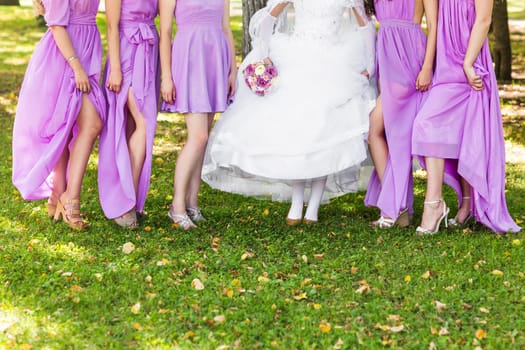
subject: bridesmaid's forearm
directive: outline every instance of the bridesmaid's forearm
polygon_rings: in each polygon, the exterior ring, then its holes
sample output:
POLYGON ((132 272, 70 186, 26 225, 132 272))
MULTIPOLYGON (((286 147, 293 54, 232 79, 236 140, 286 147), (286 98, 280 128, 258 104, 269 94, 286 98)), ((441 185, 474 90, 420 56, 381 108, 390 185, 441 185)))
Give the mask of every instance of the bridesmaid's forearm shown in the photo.
POLYGON ((81 69, 82 67, 74 49, 69 35, 64 26, 50 26, 50 29, 56 44, 59 50, 72 69, 75 70, 81 69))
POLYGON ((111 71, 121 71, 120 54, 120 41, 119 26, 120 22, 121 2, 120 0, 111 0, 106 6, 107 29, 108 45, 108 54, 110 59, 111 71))
POLYGON ((472 66, 479 54, 487 38, 491 22, 493 2, 492 0, 475 0, 476 18, 475 22, 472 28, 467 50, 464 60, 464 67, 468 67, 472 66))

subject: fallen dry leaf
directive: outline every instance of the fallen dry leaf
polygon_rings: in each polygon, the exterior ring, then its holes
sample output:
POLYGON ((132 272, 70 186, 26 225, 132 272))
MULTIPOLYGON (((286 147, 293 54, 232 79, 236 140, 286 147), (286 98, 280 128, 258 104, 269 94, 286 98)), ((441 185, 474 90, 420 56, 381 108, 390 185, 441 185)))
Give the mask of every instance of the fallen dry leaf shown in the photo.
POLYGON ((495 275, 496 276, 502 276, 505 274, 501 271, 496 269, 492 271, 491 274, 495 275))
POLYGON ((205 287, 203 283, 197 278, 196 278, 192 280, 191 285, 194 289, 199 290, 203 290, 205 287))
POLYGON ((223 315, 218 315, 213 318, 213 321, 217 323, 221 323, 225 322, 225 316, 223 315))
POLYGON ((482 329, 478 329, 475 334, 476 338, 480 340, 481 340, 487 337, 487 332, 482 329))
POLYGON ((344 342, 340 337, 337 342, 334 344, 333 349, 335 350, 339 350, 343 348, 344 342))
POLYGON ((487 313, 487 314, 491 312, 486 308, 482 307, 481 308, 480 306, 479 311, 483 313, 487 313))
POLYGON ((436 300, 431 303, 435 305, 438 312, 439 313, 443 311, 446 307, 446 304, 440 302, 436 300))
POLYGON ((140 302, 137 302, 137 303, 133 305, 130 309, 133 314, 138 314, 140 312, 141 306, 140 302))
POLYGON ((324 253, 322 254, 313 254, 313 256, 315 259, 319 259, 320 260, 324 259, 324 253))
POLYGON ((438 335, 442 336, 450 334, 449 333, 449 332, 446 328, 442 327, 441 327, 438 333, 438 335))
POLYGON ((122 251, 124 254, 128 254, 132 253, 135 249, 134 243, 128 242, 122 246, 122 251))
POLYGON ((329 333, 331 330, 331 324, 324 320, 319 324, 319 328, 321 332, 325 333, 329 333))
POLYGON ((80 286, 76 285, 72 285, 70 288, 71 291, 78 292, 80 292, 84 289, 80 286))

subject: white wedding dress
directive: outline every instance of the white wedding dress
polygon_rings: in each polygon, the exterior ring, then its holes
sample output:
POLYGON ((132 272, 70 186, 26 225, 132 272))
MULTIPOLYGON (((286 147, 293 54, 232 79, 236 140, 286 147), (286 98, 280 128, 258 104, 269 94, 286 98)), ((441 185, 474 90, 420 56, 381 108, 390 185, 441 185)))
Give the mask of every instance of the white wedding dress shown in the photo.
MULTIPOLYGON (((324 200, 365 188, 368 180, 369 171, 364 171, 364 163, 367 159, 366 137, 369 125, 369 113, 374 106, 376 96, 373 85, 362 73, 370 64, 371 57, 367 49, 363 33, 349 8, 357 4, 362 12, 362 0, 295 0, 292 4, 295 16, 289 11, 278 18, 275 31, 268 43, 262 43, 259 37, 253 38, 254 49, 241 64, 235 101, 218 120, 210 136, 201 177, 212 187, 229 192, 288 201, 291 195, 291 185, 298 180, 308 180, 327 177, 324 200), (276 89, 264 98, 256 95, 245 86, 242 70, 245 66, 264 57, 267 53, 280 74, 276 89)), ((270 0, 268 6, 260 12, 266 15, 279 1, 270 0)), ((252 33, 256 36, 257 28, 251 28, 252 33)), ((259 12, 251 21, 256 21, 259 12)))

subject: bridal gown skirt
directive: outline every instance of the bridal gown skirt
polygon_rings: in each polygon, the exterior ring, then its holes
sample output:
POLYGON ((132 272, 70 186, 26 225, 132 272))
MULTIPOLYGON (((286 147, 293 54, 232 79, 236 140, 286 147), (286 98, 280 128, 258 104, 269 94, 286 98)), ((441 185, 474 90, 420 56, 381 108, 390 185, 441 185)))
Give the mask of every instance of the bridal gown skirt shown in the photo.
POLYGON ((259 55, 254 51, 248 55, 239 69, 238 90, 235 101, 220 118, 212 131, 206 152, 202 175, 204 181, 214 188, 229 192, 278 200, 288 200, 291 196, 291 186, 293 182, 328 177, 324 200, 366 188, 369 174, 363 164, 367 159, 366 137, 369 125, 369 113, 374 106, 375 95, 367 78, 360 74, 364 69, 364 59, 358 38, 346 38, 345 43, 336 43, 279 34, 271 38, 269 55, 279 73, 278 82, 274 90, 264 97, 257 96, 246 87, 242 73, 244 66, 257 60, 259 55))

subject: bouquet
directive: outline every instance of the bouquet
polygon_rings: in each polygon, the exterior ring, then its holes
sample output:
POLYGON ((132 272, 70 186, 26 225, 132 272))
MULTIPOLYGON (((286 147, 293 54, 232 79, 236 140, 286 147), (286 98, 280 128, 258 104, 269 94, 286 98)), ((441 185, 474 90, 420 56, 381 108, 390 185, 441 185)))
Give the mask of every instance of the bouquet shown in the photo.
POLYGON ((277 70, 274 65, 270 62, 262 61, 257 61, 257 62, 247 65, 243 71, 245 82, 250 90, 259 96, 264 96, 268 95, 275 86, 277 79, 278 74, 277 70))

